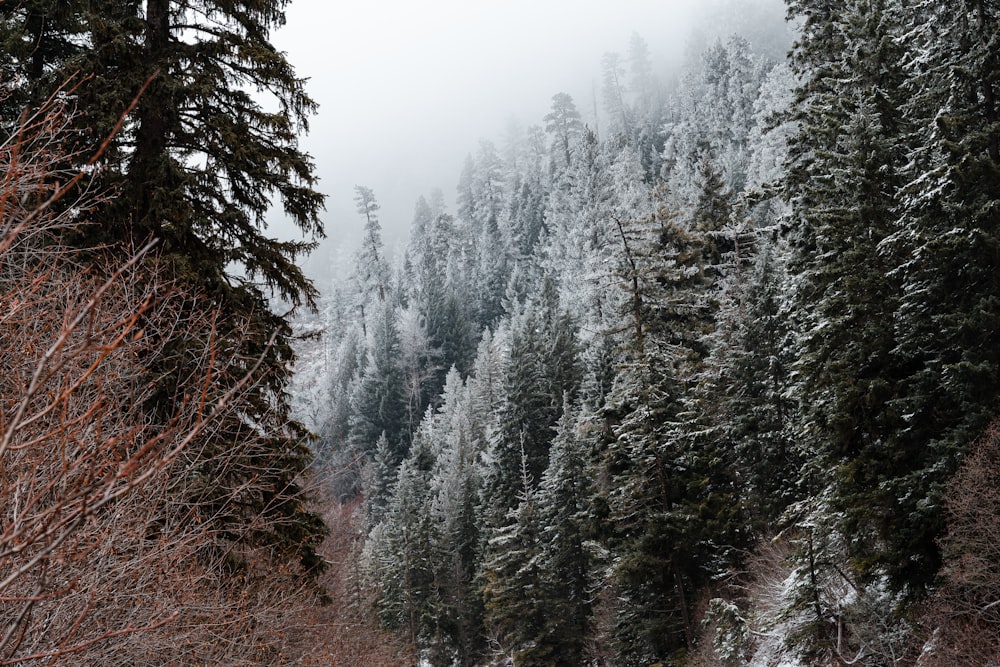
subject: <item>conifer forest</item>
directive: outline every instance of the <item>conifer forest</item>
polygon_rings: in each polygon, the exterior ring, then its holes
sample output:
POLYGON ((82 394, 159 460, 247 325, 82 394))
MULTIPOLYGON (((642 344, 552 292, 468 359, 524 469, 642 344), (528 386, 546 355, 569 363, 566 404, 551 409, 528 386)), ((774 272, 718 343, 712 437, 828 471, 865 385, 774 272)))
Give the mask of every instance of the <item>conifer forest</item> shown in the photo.
POLYGON ((785 0, 785 20, 736 19, 737 31, 692 41, 682 64, 666 69, 645 40, 653 24, 593 62, 593 100, 553 90, 546 114, 471 146, 451 181, 415 200, 407 239, 390 239, 375 188, 356 184, 352 219, 329 216, 315 162, 300 142, 319 109, 293 63, 271 40, 284 21, 288 0, 0 0, 0 665, 311 665, 449 667, 983 667, 1000 664, 1000 200, 1000 0, 785 0), (303 261, 325 234, 348 226, 363 231, 324 283, 307 276, 303 261), (301 240, 279 240, 267 228, 275 209, 300 232, 301 240))

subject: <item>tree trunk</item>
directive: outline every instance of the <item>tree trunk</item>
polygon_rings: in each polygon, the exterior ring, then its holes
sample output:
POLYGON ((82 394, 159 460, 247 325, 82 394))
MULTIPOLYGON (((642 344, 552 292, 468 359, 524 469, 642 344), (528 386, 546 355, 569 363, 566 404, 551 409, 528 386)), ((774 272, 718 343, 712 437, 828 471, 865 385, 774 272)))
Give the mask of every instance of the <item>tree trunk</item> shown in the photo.
POLYGON ((159 224, 149 219, 152 208, 152 193, 148 183, 161 178, 153 176, 164 159, 167 148, 167 136, 170 129, 169 115, 171 106, 165 80, 168 75, 170 28, 169 18, 170 0, 147 0, 144 32, 146 61, 158 75, 148 88, 137 108, 138 123, 135 152, 129 172, 129 179, 132 190, 134 219, 132 227, 139 226, 139 238, 146 234, 158 232, 159 224))

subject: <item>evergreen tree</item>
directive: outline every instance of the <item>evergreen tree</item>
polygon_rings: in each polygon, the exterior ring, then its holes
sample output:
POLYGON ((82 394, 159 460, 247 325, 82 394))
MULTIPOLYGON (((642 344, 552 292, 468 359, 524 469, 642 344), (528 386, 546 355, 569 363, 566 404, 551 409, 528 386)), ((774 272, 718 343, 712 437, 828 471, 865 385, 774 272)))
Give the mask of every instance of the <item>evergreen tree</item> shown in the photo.
POLYGON ((503 522, 491 532, 484 551, 480 575, 481 589, 484 602, 486 632, 492 637, 503 658, 515 664, 540 666, 550 664, 551 656, 539 653, 536 640, 547 624, 542 598, 539 533, 541 529, 537 506, 536 482, 529 476, 527 456, 522 454, 518 484, 517 502, 503 518, 503 522))
POLYGON ((663 145, 662 133, 663 119, 663 105, 662 94, 659 83, 656 78, 647 42, 637 33, 633 32, 630 38, 628 54, 629 88, 632 94, 635 120, 635 145, 639 151, 646 182, 653 183, 659 176, 662 161, 661 156, 663 145))
POLYGON ((434 583, 435 569, 433 545, 438 542, 437 525, 432 514, 430 481, 434 460, 430 444, 418 435, 410 456, 399 466, 398 479, 383 521, 375 526, 370 533, 366 547, 367 568, 376 590, 376 607, 381 621, 388 627, 404 630, 413 644, 433 634, 436 624, 438 592, 434 583))
MULTIPOLYGON (((248 400, 253 413, 225 425, 201 446, 201 459, 191 463, 196 482, 187 487, 202 519, 213 518, 221 525, 219 533, 243 543, 268 543, 317 562, 311 547, 320 535, 318 518, 302 510, 295 479, 310 461, 304 428, 289 419, 285 391, 292 355, 289 323, 270 309, 270 291, 295 305, 312 302, 316 292, 294 261, 312 243, 279 241, 266 235, 266 215, 273 198, 279 198, 286 215, 307 234, 320 236, 323 196, 314 190, 313 162, 298 147, 298 134, 315 108, 289 63, 269 42, 270 31, 283 23, 283 0, 248 3, 160 0, 126 3, 108 0, 84 3, 38 2, 2 3, 3 41, 11 46, 4 63, 28 73, 12 80, 16 104, 47 98, 55 84, 77 75, 77 152, 87 157, 94 156, 134 101, 135 106, 93 170, 91 186, 117 192, 95 215, 104 224, 85 227, 73 241, 98 253, 126 253, 133 244, 155 237, 172 277, 191 290, 204 294, 221 312, 220 321, 247 321, 238 331, 217 331, 221 345, 232 345, 243 364, 226 369, 238 378, 261 360, 261 381, 252 383, 248 400), (278 113, 266 112, 248 91, 250 87, 270 93, 279 105, 278 113), (246 432, 250 423, 269 435, 252 444, 246 432)), ((159 391, 147 406, 154 414, 167 415, 184 396, 180 389, 187 374, 184 345, 196 342, 198 336, 165 342, 155 357, 144 361, 159 391)))
POLYGON ((727 278, 728 287, 719 319, 718 343, 713 347, 712 372, 717 373, 718 410, 716 417, 723 441, 733 449, 736 459, 734 467, 741 480, 741 495, 752 512, 754 528, 765 533, 778 522, 786 507, 802 497, 797 481, 803 464, 801 448, 796 447, 789 425, 797 405, 789 398, 791 357, 790 332, 784 300, 786 296, 783 266, 773 242, 762 233, 758 236, 749 268, 736 271, 727 278))
POLYGON ((572 163, 572 153, 576 144, 582 136, 584 128, 580 115, 571 96, 565 93, 559 93, 552 97, 551 111, 544 117, 545 124, 545 130, 552 138, 550 153, 551 157, 551 172, 554 181, 558 181, 560 175, 568 169, 572 163))
MULTIPOLYGON (((620 600, 617 611, 616 636, 620 656, 628 665, 657 660, 694 646, 696 631, 693 602, 703 586, 732 563, 746 539, 732 472, 708 424, 698 384, 708 351, 707 341, 714 328, 715 272, 709 270, 713 244, 703 231, 686 229, 672 212, 662 208, 654 217, 620 226, 623 254, 623 276, 630 292, 626 307, 630 326, 623 345, 624 360, 602 412, 612 426, 613 440, 605 446, 603 467, 610 478, 607 501, 612 533, 609 539, 615 558, 615 576, 620 600)), ((702 211, 693 217, 708 220, 710 211, 702 211)))
POLYGON ((627 102, 627 91, 626 74, 620 54, 616 52, 606 52, 602 58, 603 79, 602 86, 602 94, 611 129, 611 134, 618 134, 628 139, 632 138, 633 127, 630 108, 627 102))
POLYGON ((736 195, 746 186, 751 154, 749 139, 754 130, 754 106, 758 99, 761 87, 771 66, 754 54, 747 41, 735 36, 725 42, 719 41, 701 53, 700 68, 689 70, 672 102, 671 119, 663 128, 665 137, 661 174, 669 184, 669 193, 675 206, 682 210, 696 206, 702 163, 707 155, 722 174, 727 187, 736 195))
POLYGON ((13 124, 26 107, 38 106, 47 95, 66 83, 66 71, 57 70, 54 65, 80 57, 87 47, 76 38, 84 29, 84 17, 80 6, 56 0, 21 0, 0 4, 0 74, 0 78, 5 84, 5 97, 0 102, 0 114, 5 132, 14 128, 13 124))
MULTIPOLYGON (((377 213, 380 208, 371 189, 364 186, 355 186, 355 201, 358 212, 365 220, 362 244, 356 260, 357 265, 356 274, 360 285, 363 302, 367 303, 376 298, 379 304, 385 302, 388 295, 389 285, 389 271, 388 264, 384 256, 384 250, 381 235, 381 227, 377 213)), ((364 320, 364 311, 361 316, 364 320)))
MULTIPOLYGON (((896 227, 903 142, 901 55, 895 39, 899 18, 887 2, 857 2, 847 10, 828 16, 829 25, 820 25, 819 13, 806 20, 812 28, 797 47, 799 68, 810 62, 796 106, 800 129, 791 149, 792 162, 787 181, 793 217, 794 248, 790 268, 795 276, 798 341, 795 396, 800 405, 797 438, 805 447, 805 466, 802 475, 808 494, 820 494, 830 481, 835 484, 831 509, 847 512, 848 524, 839 528, 852 539, 857 565, 872 573, 879 540, 890 537, 875 526, 898 511, 890 507, 907 494, 890 490, 886 482, 897 474, 892 460, 901 453, 891 444, 905 427, 893 402, 899 370, 893 351, 897 344, 894 323, 901 293, 895 267, 899 264, 886 240, 896 227)), ((932 544, 916 549, 906 555, 895 553, 891 560, 896 564, 923 557, 932 544)))
POLYGON ((374 527, 387 518, 388 511, 395 491, 395 485, 398 476, 399 464, 396 458, 397 454, 389 445, 388 439, 383 431, 376 443, 372 457, 371 472, 371 478, 367 486, 367 496, 366 513, 369 527, 374 527))
POLYGON ((539 485, 538 510, 541 525, 540 542, 540 603, 547 621, 535 641, 534 653, 544 664, 573 666, 581 665, 590 612, 590 594, 588 590, 589 559, 584 546, 587 516, 586 504, 588 493, 583 444, 577 436, 574 412, 568 404, 564 404, 563 411, 550 452, 549 463, 539 485))
POLYGON ((544 351, 537 314, 530 311, 519 317, 511 333, 510 350, 503 373, 503 392, 497 414, 497 421, 489 447, 489 468, 486 476, 483 503, 488 526, 498 527, 506 524, 509 511, 518 506, 520 494, 524 493, 523 465, 532 481, 544 469, 550 436, 549 429, 555 422, 542 359, 544 351))
POLYGON ((405 408, 399 334, 395 317, 395 310, 390 303, 384 303, 377 309, 372 326, 367 361, 352 401, 352 413, 350 419, 350 441, 355 450, 372 454, 381 435, 385 435, 396 465, 406 457, 409 439, 405 429, 405 408))
POLYGON ((431 401, 434 384, 438 371, 438 353, 433 347, 417 309, 411 305, 398 311, 398 324, 400 336, 400 369, 403 386, 402 395, 405 407, 403 433, 406 438, 415 431, 427 407, 431 401))
MULTIPOLYGON (((166 0, 126 3, 103 0, 74 5, 40 0, 5 3, 0 13, 8 67, 24 74, 10 78, 14 95, 7 102, 18 105, 45 97, 73 75, 87 79, 75 92, 80 109, 79 150, 89 157, 108 136, 130 104, 138 97, 136 109, 112 140, 95 175, 105 186, 120 186, 112 210, 103 211, 107 226, 90 242, 144 239, 152 233, 184 270, 182 277, 234 303, 255 298, 251 287, 256 277, 294 303, 315 293, 293 261, 312 244, 275 241, 262 233, 271 196, 279 196, 288 216, 307 233, 322 233, 318 217, 324 197, 313 190, 312 161, 297 149, 297 134, 315 108, 288 62, 268 41, 269 32, 283 23, 283 2, 275 0, 245 7, 208 0, 184 4, 166 0), (254 86, 274 94, 282 113, 266 113, 242 86, 254 86), (233 262, 245 269, 246 280, 226 272, 233 262)), ((4 117, 17 117, 18 107, 4 117)))
POLYGON ((453 365, 463 373, 467 373, 474 357, 477 310, 474 298, 474 286, 468 260, 470 242, 465 229, 450 215, 443 213, 434 218, 415 250, 416 265, 415 269, 418 285, 415 296, 417 311, 422 319, 422 326, 434 350, 437 362, 434 368, 434 379, 428 385, 429 394, 434 395, 443 387, 447 370, 453 365))
POLYGON ((505 198, 504 167, 503 162, 494 144, 490 141, 482 140, 475 155, 468 156, 459 181, 457 202, 458 206, 457 212, 459 221, 467 226, 471 239, 478 238, 487 222, 492 218, 497 220, 501 214, 505 198))
POLYGON ((494 425, 495 414, 501 404, 504 391, 504 370, 506 366, 509 346, 509 320, 503 319, 494 334, 491 330, 485 330, 480 341, 469 382, 471 412, 475 417, 473 424, 475 436, 482 444, 483 449, 489 441, 494 425))
POLYGON ((903 170, 902 224, 888 245, 906 259, 894 274, 901 288, 896 322, 894 359, 902 367, 900 388, 891 408, 900 420, 888 447, 863 451, 886 471, 879 479, 866 476, 862 458, 849 471, 865 483, 859 500, 881 508, 873 524, 886 547, 865 556, 889 571, 897 585, 928 584, 941 561, 936 540, 943 530, 940 498, 947 476, 956 468, 959 457, 995 415, 1000 388, 1000 274, 997 270, 1000 219, 1000 125, 998 32, 1000 9, 995 1, 974 1, 958 3, 920 2, 903 12, 913 45, 903 107, 917 139, 903 170))
POLYGON ((476 246, 477 251, 475 295, 478 308, 478 320, 480 330, 492 326, 503 313, 503 299, 509 274, 508 251, 495 216, 490 216, 483 227, 483 231, 476 246))
POLYGON ((656 84, 648 44, 637 32, 633 32, 630 37, 629 44, 628 60, 630 80, 629 87, 635 96, 637 109, 644 115, 655 104, 655 90, 656 84))
POLYGON ((548 194, 540 171, 535 171, 515 182, 510 199, 509 208, 507 214, 512 258, 516 263, 532 261, 536 246, 544 235, 546 227, 545 214, 545 206, 548 194))
POLYGON ((496 527, 504 524, 510 510, 517 507, 524 483, 523 466, 529 480, 539 480, 548 463, 548 449, 561 409, 564 394, 573 396, 580 383, 575 327, 568 315, 561 311, 552 286, 549 282, 540 303, 529 302, 513 322, 509 355, 504 373, 504 390, 490 446, 490 465, 485 484, 486 494, 484 502, 489 525, 496 527))
POLYGON ((472 665, 481 647, 482 610, 474 579, 479 557, 480 528, 477 522, 477 504, 479 491, 478 458, 482 444, 474 424, 472 392, 463 382, 457 371, 453 369, 448 374, 439 411, 431 417, 434 428, 433 436, 440 449, 436 459, 431 484, 433 494, 432 511, 438 526, 439 542, 436 546, 435 585, 439 592, 440 602, 435 619, 440 639, 449 654, 443 661, 450 662, 453 654, 459 665, 472 665))

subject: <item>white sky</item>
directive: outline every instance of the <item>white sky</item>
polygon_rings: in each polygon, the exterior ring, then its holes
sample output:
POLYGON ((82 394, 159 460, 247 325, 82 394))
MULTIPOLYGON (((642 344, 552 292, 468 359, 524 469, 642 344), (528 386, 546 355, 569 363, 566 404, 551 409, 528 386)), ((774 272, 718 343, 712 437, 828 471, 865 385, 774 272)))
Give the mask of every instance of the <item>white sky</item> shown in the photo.
MULTIPOLYGON (((287 25, 273 36, 275 45, 285 52, 299 75, 310 78, 308 91, 321 107, 301 145, 315 158, 321 189, 328 196, 325 223, 330 241, 309 264, 328 262, 331 247, 352 243, 362 225, 352 202, 355 184, 371 186, 382 207, 381 218, 387 237, 406 235, 417 197, 439 186, 451 202, 465 156, 476 148, 481 137, 499 142, 511 116, 525 125, 540 123, 556 92, 570 92, 586 117, 593 107, 592 86, 600 86, 600 57, 607 51, 626 53, 633 30, 645 38, 656 61, 675 60, 683 51, 698 1, 668 0, 293 0, 286 10, 287 25)), ((274 232, 288 236, 287 225, 276 223, 274 232)))

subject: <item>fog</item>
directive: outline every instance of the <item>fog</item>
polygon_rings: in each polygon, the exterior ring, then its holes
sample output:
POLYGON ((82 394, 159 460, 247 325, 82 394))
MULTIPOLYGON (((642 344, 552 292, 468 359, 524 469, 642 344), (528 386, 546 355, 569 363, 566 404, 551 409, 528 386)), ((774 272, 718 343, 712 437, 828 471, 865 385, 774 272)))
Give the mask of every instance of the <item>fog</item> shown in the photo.
MULTIPOLYGON (((339 251, 352 250, 363 224, 354 210, 353 189, 358 183, 375 189, 388 247, 404 243, 417 197, 439 187, 451 202, 464 159, 484 137, 501 145, 505 129, 512 121, 525 126, 540 123, 557 91, 572 94, 587 123, 594 125, 595 104, 600 107, 601 56, 607 51, 627 52, 631 32, 637 32, 647 41, 659 75, 664 79, 709 39, 738 30, 744 16, 767 16, 772 23, 783 15, 781 0, 749 0, 708 3, 677 0, 556 1, 550 0, 432 0, 424 3, 411 0, 292 0, 287 9, 287 24, 274 35, 275 46, 286 52, 298 75, 309 78, 307 90, 321 107, 301 145, 316 161, 320 190, 328 196, 324 223, 329 238, 305 265, 311 274, 320 278, 339 251)), ((271 227, 278 236, 296 239, 295 231, 275 213, 271 227)))

